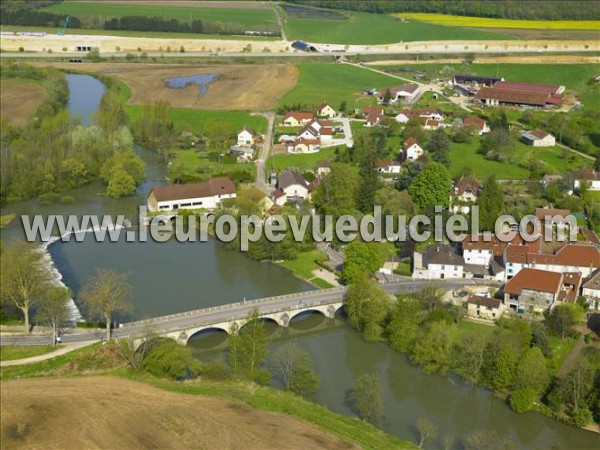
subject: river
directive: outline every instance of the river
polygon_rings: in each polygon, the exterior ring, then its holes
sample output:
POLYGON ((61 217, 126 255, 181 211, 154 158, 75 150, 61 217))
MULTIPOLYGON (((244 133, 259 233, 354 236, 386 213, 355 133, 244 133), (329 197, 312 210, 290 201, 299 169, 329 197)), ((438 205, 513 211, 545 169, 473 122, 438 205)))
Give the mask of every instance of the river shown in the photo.
MULTIPOLYGON (((484 389, 472 386, 453 376, 427 375, 419 368, 411 365, 404 356, 381 344, 367 344, 339 318, 326 320, 323 316, 309 314, 293 321, 289 328, 280 328, 268 322, 270 349, 274 351, 291 340, 310 354, 322 385, 313 399, 333 411, 353 415, 347 401, 347 395, 358 375, 364 372, 377 372, 380 376, 384 393, 384 430, 401 438, 417 441, 416 422, 419 417, 429 417, 439 428, 439 437, 427 442, 425 448, 441 448, 443 438, 450 433, 455 437, 455 448, 462 448, 461 442, 468 433, 479 430, 495 430, 498 434, 511 437, 521 448, 544 448, 585 449, 600 448, 600 435, 576 429, 556 422, 537 413, 516 414, 503 402, 484 389)), ((174 241, 163 243, 97 243, 89 233, 83 242, 61 242, 51 245, 49 249, 56 266, 62 273, 64 281, 76 294, 97 267, 105 267, 129 273, 134 292, 135 318, 149 317, 235 301, 310 289, 308 285, 278 266, 251 261, 240 253, 228 251, 214 241, 182 244, 174 241)), ((152 187, 165 182, 165 164, 157 154, 138 147, 137 151, 146 163, 147 182, 138 189, 136 196, 116 201, 99 195, 104 189, 100 183, 93 183, 69 193, 76 199, 72 204, 41 205, 34 200, 11 205, 1 211, 22 214, 124 214, 134 218, 136 207, 145 202, 145 197, 152 187)), ((200 359, 222 357, 227 335, 216 332, 196 337, 189 342, 200 359)), ((71 96, 76 95, 89 84, 80 77, 68 76, 71 96)), ((21 237, 20 223, 17 219, 10 228, 2 231, 2 238, 21 237)), ((93 99, 86 95, 88 111, 94 111, 103 93, 101 89, 93 99)))

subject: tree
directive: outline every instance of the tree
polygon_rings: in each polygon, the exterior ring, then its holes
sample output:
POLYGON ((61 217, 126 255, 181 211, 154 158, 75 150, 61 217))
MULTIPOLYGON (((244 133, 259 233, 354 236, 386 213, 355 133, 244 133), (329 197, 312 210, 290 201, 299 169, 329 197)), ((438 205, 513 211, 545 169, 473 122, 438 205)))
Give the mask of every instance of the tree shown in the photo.
POLYGON ((345 258, 342 273, 342 280, 347 284, 351 284, 370 276, 383 266, 384 260, 377 243, 366 243, 358 241, 354 241, 345 248, 344 254, 345 258))
POLYGON ((495 430, 482 430, 470 433, 466 438, 464 444, 465 450, 508 450, 518 448, 511 439, 500 435, 495 430))
POLYGON ((585 399, 590 390, 592 389, 594 381, 594 371, 585 357, 579 356, 576 360, 571 369, 560 383, 560 395, 562 400, 570 409, 572 414, 577 413, 580 408, 586 408, 585 399))
POLYGON ((391 309, 391 301, 386 291, 385 291, 373 281, 364 279, 353 284, 349 287, 345 297, 345 309, 351 325, 357 330, 362 332, 366 341, 371 342, 381 341, 383 339, 384 323, 391 309))
POLYGON ((417 428, 419 435, 419 448, 423 448, 422 447, 426 440, 433 438, 437 435, 437 427, 430 419, 425 417, 422 417, 417 420, 417 428))
POLYGON ((258 310, 254 309, 248 316, 245 323, 241 329, 231 334, 228 340, 228 359, 234 375, 240 377, 250 380, 259 381, 264 381, 266 372, 262 367, 267 355, 266 340, 266 330, 265 325, 260 319, 258 310))
POLYGON ((444 292, 443 289, 433 286, 427 286, 415 295, 415 297, 420 304, 427 313, 431 314, 441 303, 444 292))
POLYGON ((559 336, 563 339, 572 333, 574 325, 581 320, 583 313, 581 306, 570 303, 564 303, 557 306, 550 312, 546 314, 546 323, 549 329, 555 334, 559 336))
POLYGON ((487 335, 474 330, 462 333, 454 346, 453 353, 454 366, 458 372, 462 374, 467 380, 473 383, 478 383, 485 358, 485 352, 489 339, 487 335))
POLYGON ((414 208, 413 202, 408 192, 404 191, 401 192, 390 186, 385 186, 375 193, 375 205, 381 206, 383 214, 387 215, 400 216, 405 215, 409 216, 413 214, 414 208))
POLYGON ((383 415, 383 408, 382 391, 379 376, 374 373, 366 373, 361 375, 356 379, 354 388, 350 394, 350 399, 356 411, 361 418, 366 421, 373 424, 377 423, 383 415))
POLYGON ((50 283, 50 275, 44 264, 42 253, 31 245, 20 241, 15 241, 3 246, 0 262, 1 292, 2 297, 12 302, 23 314, 25 332, 30 333, 30 310, 34 306, 50 283))
POLYGON ((58 329, 64 325, 69 319, 69 313, 68 302, 72 296, 68 288, 57 286, 47 288, 45 295, 38 306, 36 314, 36 320, 42 323, 46 323, 51 326, 53 333, 53 341, 55 345, 57 344, 58 329))
POLYGON ((514 386, 517 389, 529 389, 538 394, 544 391, 549 381, 549 376, 545 358, 540 349, 535 346, 527 350, 517 365, 514 386))
POLYGON ((534 389, 528 388, 520 388, 511 393, 509 400, 509 405, 515 412, 520 413, 532 410, 536 399, 537 395, 534 389))
POLYGON ((450 326, 443 322, 431 322, 419 334, 416 340, 413 351, 412 360, 417 364, 423 365, 425 372, 429 373, 437 371, 444 373, 448 370, 451 362, 452 334, 450 326))
POLYGON ((451 183, 450 177, 446 168, 441 163, 433 162, 426 166, 413 180, 409 187, 409 192, 415 204, 416 204, 422 212, 436 206, 440 206, 444 207, 448 206, 451 183))
POLYGON ((107 341, 111 339, 111 334, 110 330, 112 322, 117 314, 126 314, 132 310, 132 305, 130 301, 131 288, 128 282, 128 276, 111 270, 100 268, 87 284, 79 295, 81 302, 87 308, 89 316, 100 318, 106 323, 106 337, 107 341))
POLYGON ((368 213, 373 210, 373 207, 375 203, 375 194, 380 184, 379 177, 377 170, 377 155, 375 149, 369 149, 361 160, 359 166, 360 184, 357 193, 357 206, 360 211, 364 213, 368 213))
POLYGON ((488 384, 497 391, 502 391, 508 388, 513 384, 515 368, 517 360, 516 352, 513 346, 508 342, 501 340, 492 340, 487 346, 483 368, 486 384, 488 384))
POLYGON ((332 165, 331 171, 322 181, 314 192, 312 200, 318 210, 324 214, 330 214, 336 217, 346 214, 350 214, 356 210, 356 202, 357 194, 360 183, 360 177, 356 169, 347 164, 339 164, 337 163, 332 165))
POLYGON ((300 349, 294 344, 290 343, 278 350, 274 356, 273 369, 282 383, 285 389, 293 392, 306 398, 310 398, 319 387, 319 380, 312 367, 312 363, 308 354, 300 349))
POLYGON ((128 173, 122 169, 117 169, 112 175, 108 184, 106 193, 109 197, 118 198, 128 196, 135 193, 136 188, 136 184, 134 178, 128 173))
POLYGON ((153 327, 150 325, 145 327, 143 335, 139 338, 135 339, 129 337, 126 339, 119 339, 117 343, 117 354, 131 369, 138 371, 142 368, 147 355, 158 342, 157 335, 153 327), (136 346, 136 341, 140 343, 136 346))
POLYGON ((443 128, 438 128, 431 134, 427 143, 425 147, 428 152, 433 155, 433 160, 444 165, 448 165, 448 153, 450 141, 443 128))
POLYGON ((484 182, 482 192, 479 198, 479 212, 480 216, 479 220, 481 229, 483 230, 494 231, 496 221, 501 214, 504 208, 504 194, 500 185, 497 183, 495 175, 492 175, 484 182))
POLYGON ((339 107, 339 112, 345 112, 347 109, 347 104, 346 100, 342 100, 339 107))
POLYGON ((405 297, 398 297, 396 304, 393 308, 390 321, 387 329, 389 344, 396 350, 405 353, 411 352, 418 333, 422 315, 422 309, 417 301, 410 295, 405 297))

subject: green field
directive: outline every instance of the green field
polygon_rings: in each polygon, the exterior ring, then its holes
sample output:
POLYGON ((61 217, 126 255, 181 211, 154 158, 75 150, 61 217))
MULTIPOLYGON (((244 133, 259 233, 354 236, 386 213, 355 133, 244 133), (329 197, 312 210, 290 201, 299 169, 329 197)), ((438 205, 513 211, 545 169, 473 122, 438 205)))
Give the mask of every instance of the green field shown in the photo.
MULTIPOLYGON (((260 133, 266 132, 267 122, 266 117, 251 115, 247 112, 243 111, 233 111, 205 110, 185 108, 171 108, 171 118, 175 125, 175 128, 179 131, 186 131, 197 132, 202 130, 203 124, 209 122, 222 124, 226 124, 229 132, 234 136, 241 127, 247 126, 260 133)), ((140 105, 126 105, 125 110, 130 120, 134 122, 142 117, 144 107, 140 105)))
POLYGON ((63 2, 41 9, 45 11, 60 14, 66 14, 80 18, 91 17, 96 17, 104 19, 115 18, 126 16, 146 16, 151 17, 156 16, 165 19, 176 19, 181 21, 204 20, 238 24, 249 30, 270 26, 274 29, 278 26, 274 13, 270 8, 258 9, 215 8, 205 7, 189 7, 168 5, 169 2, 162 2, 156 5, 145 5, 137 4, 133 5, 119 4, 108 2, 63 2))
POLYGON ((323 160, 333 161, 335 154, 335 148, 326 148, 317 153, 305 154, 281 154, 272 156, 267 160, 266 167, 268 169, 282 170, 288 168, 295 168, 301 170, 313 170, 317 162, 323 160))
POLYGON ((327 258, 324 254, 317 250, 305 252, 300 253, 296 259, 284 261, 278 264, 291 271, 295 276, 308 281, 321 288, 329 288, 333 286, 326 281, 313 275, 312 271, 322 269, 319 265, 315 263, 315 260, 322 262, 327 260, 327 258))
POLYGON ((374 14, 357 12, 347 12, 347 20, 338 20, 315 18, 302 18, 288 17, 285 24, 289 39, 300 39, 309 42, 339 44, 388 44, 401 42, 435 40, 504 40, 513 38, 505 34, 431 24, 423 22, 413 21, 405 23, 389 15, 374 14))
POLYGON ((492 174, 501 179, 528 179, 529 170, 519 164, 523 164, 533 156, 536 160, 545 162, 545 169, 547 173, 564 173, 576 170, 591 162, 573 153, 571 161, 564 161, 561 149, 557 147, 539 148, 534 148, 518 142, 513 151, 515 162, 501 162, 488 160, 482 154, 478 153, 479 141, 475 140, 466 144, 451 143, 449 155, 450 165, 450 174, 453 178, 463 173, 466 168, 472 169, 474 176, 483 181, 492 174))
POLYGON ((380 88, 401 83, 388 76, 346 64, 320 63, 300 63, 296 65, 300 72, 298 83, 294 88, 279 99, 278 104, 283 105, 299 104, 317 105, 325 100, 333 105, 336 109, 344 99, 350 108, 373 101, 372 97, 363 97, 360 91, 376 87, 380 88))

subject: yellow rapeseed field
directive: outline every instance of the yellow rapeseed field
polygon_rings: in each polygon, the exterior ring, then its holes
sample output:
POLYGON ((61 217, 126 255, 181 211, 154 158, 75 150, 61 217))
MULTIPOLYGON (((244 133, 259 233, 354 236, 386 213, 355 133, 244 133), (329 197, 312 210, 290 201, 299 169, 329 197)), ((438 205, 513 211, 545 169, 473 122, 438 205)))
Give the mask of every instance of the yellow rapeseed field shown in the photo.
POLYGON ((461 27, 494 28, 546 29, 563 29, 586 30, 600 30, 600 21, 592 20, 585 21, 565 20, 561 21, 541 20, 521 20, 486 18, 449 15, 422 13, 398 13, 393 16, 409 20, 416 20, 441 25, 461 27))

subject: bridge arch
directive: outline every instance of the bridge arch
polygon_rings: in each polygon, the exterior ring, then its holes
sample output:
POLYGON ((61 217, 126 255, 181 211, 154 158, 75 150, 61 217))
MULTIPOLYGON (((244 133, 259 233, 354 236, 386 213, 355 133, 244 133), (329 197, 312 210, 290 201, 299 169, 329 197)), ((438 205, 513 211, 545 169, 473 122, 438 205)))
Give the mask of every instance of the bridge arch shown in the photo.
POLYGON ((207 335, 211 333, 217 333, 221 334, 223 333, 228 336, 229 334, 229 330, 226 330, 225 327, 221 326, 207 326, 209 327, 202 328, 192 333, 187 333, 188 335, 188 340, 194 337, 199 337, 203 335, 207 335))

